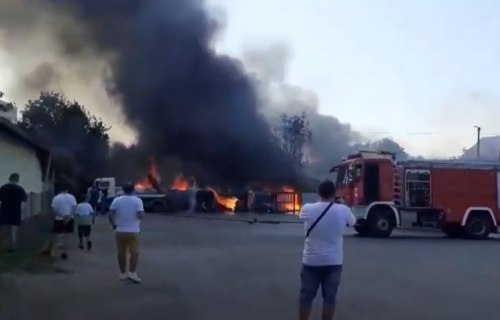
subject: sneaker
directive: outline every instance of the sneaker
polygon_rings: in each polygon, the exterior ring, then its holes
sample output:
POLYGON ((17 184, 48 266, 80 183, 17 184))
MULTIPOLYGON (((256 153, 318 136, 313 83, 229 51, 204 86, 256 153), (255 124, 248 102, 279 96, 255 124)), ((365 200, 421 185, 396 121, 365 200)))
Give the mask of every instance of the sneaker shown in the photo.
POLYGON ((126 273, 121 273, 119 277, 120 280, 123 281, 128 279, 128 274, 126 273))
POLYGON ((79 244, 79 249, 81 250, 85 249, 84 248, 83 244, 79 244))
POLYGON ((61 253, 61 259, 66 260, 68 259, 68 257, 67 253, 61 253))
POLYGON ((128 279, 135 283, 141 283, 141 279, 138 277, 137 273, 129 273, 128 275, 128 279))
POLYGON ((91 241, 87 241, 87 249, 86 247, 87 251, 91 251, 92 247, 92 242, 91 241))

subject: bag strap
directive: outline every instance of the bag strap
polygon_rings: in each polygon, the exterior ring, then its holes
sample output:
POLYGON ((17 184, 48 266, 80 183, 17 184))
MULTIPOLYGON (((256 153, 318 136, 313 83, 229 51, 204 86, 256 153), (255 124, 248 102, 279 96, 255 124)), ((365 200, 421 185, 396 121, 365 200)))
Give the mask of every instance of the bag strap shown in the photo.
POLYGON ((314 222, 309 228, 306 233, 305 239, 306 238, 310 235, 311 231, 315 228, 317 224, 323 217, 326 213, 332 207, 333 203, 332 201, 324 210, 321 214, 314 222))

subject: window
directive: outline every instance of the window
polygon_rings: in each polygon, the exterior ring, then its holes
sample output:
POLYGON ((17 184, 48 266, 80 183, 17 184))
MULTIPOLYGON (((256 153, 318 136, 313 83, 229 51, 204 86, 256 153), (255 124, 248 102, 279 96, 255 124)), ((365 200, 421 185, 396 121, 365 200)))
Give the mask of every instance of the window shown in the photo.
POLYGON ((332 173, 331 179, 335 184, 338 187, 343 185, 346 177, 347 167, 346 165, 342 165, 335 168, 335 169, 332 173))
POLYGON ((110 182, 108 181, 99 181, 98 184, 99 189, 106 189, 110 187, 110 182))

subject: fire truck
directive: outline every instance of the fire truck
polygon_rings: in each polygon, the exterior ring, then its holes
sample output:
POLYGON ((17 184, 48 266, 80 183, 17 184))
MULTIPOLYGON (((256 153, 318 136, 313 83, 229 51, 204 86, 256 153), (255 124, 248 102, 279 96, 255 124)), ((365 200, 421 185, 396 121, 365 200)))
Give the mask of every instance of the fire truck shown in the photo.
POLYGON ((363 236, 380 237, 389 237, 395 228, 435 229, 442 230, 447 236, 474 239, 487 239, 490 234, 497 233, 500 220, 500 161, 493 162, 442 160, 417 160, 397 161, 395 155, 389 152, 361 151, 350 155, 330 170, 336 183, 338 194, 352 210, 358 220, 355 226, 356 232, 363 236))

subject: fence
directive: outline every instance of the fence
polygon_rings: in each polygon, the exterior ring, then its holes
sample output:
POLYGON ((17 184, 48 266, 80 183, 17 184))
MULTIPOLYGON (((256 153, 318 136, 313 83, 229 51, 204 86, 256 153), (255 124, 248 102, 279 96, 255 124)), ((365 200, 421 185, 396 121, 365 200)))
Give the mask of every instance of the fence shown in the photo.
POLYGON ((22 218, 24 220, 41 213, 50 213, 51 201, 52 197, 49 191, 38 193, 32 193, 34 192, 29 193, 27 201, 23 205, 22 218))

